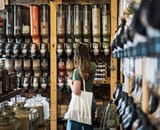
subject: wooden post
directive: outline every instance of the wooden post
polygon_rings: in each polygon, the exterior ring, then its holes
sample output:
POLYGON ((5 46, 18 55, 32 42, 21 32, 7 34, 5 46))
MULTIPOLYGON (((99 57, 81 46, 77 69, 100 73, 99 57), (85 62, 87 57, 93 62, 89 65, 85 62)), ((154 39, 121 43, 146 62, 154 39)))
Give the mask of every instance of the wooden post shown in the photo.
POLYGON ((50 75, 51 79, 49 80, 51 80, 50 85, 50 101, 51 99, 50 106, 51 106, 50 109, 51 109, 50 126, 51 130, 57 130, 57 75, 56 77, 57 73, 57 66, 56 62, 57 64, 56 53, 56 40, 57 42, 56 33, 56 2, 54 1, 55 2, 50 2, 50 62, 51 60, 50 65, 50 75))
POLYGON ((146 79, 146 58, 141 59, 143 60, 142 63, 142 102, 141 100, 142 104, 142 108, 143 112, 148 113, 149 111, 149 86, 146 79))
MULTIPOLYGON (((117 31, 117 23, 118 25, 117 20, 117 16, 118 18, 117 13, 118 1, 116 0, 111 0, 111 40, 112 42, 115 34, 116 29, 117 31)), ((110 94, 110 98, 113 98, 113 96, 116 80, 117 82, 117 59, 113 59, 111 55, 111 66, 114 66, 114 71, 111 71, 111 76, 110 81, 111 85, 110 83, 111 88, 110 91, 111 89, 110 94)))

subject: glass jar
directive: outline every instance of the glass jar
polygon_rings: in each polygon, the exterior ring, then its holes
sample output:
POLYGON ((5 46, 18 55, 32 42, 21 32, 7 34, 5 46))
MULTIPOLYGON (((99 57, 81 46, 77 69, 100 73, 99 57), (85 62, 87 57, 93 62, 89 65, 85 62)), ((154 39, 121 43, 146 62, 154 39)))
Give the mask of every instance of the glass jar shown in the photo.
POLYGON ((37 5, 30 5, 30 16, 31 30, 31 34, 33 42, 37 44, 40 44, 40 36, 39 31, 40 33, 39 22, 39 6, 37 5))
POLYGON ((91 16, 91 6, 89 5, 84 5, 83 8, 83 41, 86 42, 90 43, 91 41, 91 19, 92 21, 91 16))
POLYGON ((6 36, 9 37, 14 35, 14 6, 12 5, 7 5, 6 8, 6 36))
POLYGON ((50 16, 49 18, 50 12, 49 14, 50 8, 49 10, 49 5, 45 4, 41 4, 40 7, 40 12, 41 16, 40 14, 40 20, 41 34, 42 38, 44 36, 49 36, 49 24, 50 18, 49 20, 50 16))
POLYGON ((23 9, 23 19, 25 19, 21 22, 23 22, 22 25, 22 33, 24 37, 26 37, 30 36, 30 12, 29 7, 23 6, 22 11, 23 9))
POLYGON ((73 15, 73 5, 66 5, 66 17, 67 15, 66 20, 66 38, 67 42, 72 43, 74 40, 74 32, 73 34, 74 30, 73 15))
POLYGON ((110 16, 110 4, 103 4, 102 7, 102 30, 103 42, 108 42, 109 44, 110 40, 110 36, 111 34, 110 23, 111 22, 110 19, 111 19, 110 16))
POLYGON ((99 4, 95 4, 93 5, 92 6, 92 28, 93 42, 97 42, 100 43, 101 41, 101 22, 100 24, 101 18, 101 12, 100 5, 99 4))
POLYGON ((14 5, 14 36, 16 37, 20 37, 22 34, 22 10, 21 5, 14 5))
POLYGON ((74 32, 75 42, 82 42, 82 6, 77 4, 78 5, 74 5, 74 32))
POLYGON ((63 4, 59 4, 57 8, 58 8, 57 11, 57 41, 60 43, 64 43, 65 41, 65 6, 63 4))

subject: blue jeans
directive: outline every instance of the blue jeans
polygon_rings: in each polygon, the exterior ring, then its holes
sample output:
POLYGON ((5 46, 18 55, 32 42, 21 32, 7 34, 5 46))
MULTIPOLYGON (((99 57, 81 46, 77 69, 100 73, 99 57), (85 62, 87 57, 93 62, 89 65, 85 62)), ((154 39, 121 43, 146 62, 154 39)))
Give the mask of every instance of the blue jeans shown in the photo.
MULTIPOLYGON (((65 130, 93 130, 93 125, 90 125, 85 124, 70 120, 68 120, 67 123, 67 129, 65 130)), ((92 106, 92 124, 93 124, 93 120, 95 115, 96 107, 96 101, 93 97, 92 106)))
POLYGON ((67 125, 67 130, 93 130, 93 125, 89 125, 77 122, 76 121, 68 120, 67 125))

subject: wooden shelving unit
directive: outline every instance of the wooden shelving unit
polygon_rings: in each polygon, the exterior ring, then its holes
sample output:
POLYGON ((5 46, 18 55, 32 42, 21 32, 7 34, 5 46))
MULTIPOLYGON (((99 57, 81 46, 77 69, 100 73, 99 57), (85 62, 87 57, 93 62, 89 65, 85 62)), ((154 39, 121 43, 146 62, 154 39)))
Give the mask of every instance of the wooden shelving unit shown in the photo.
MULTIPOLYGON (((50 62, 51 70, 50 72, 51 76, 51 91, 50 89, 51 95, 51 113, 50 124, 51 130, 57 130, 57 120, 58 122, 57 115, 57 78, 57 64, 56 47, 57 43, 56 26, 56 10, 57 4, 67 3, 66 2, 66 0, 62 1, 63 0, 56 0, 54 1, 50 1, 50 26, 51 24, 50 33, 50 58, 51 64, 50 62)), ((103 81, 94 81, 94 83, 106 84, 110 84, 111 89, 110 90, 110 97, 112 97, 114 90, 115 84, 117 80, 117 61, 116 59, 112 59, 112 56, 111 59, 112 60, 111 64, 114 65, 115 69, 114 71, 111 71, 111 75, 110 79, 103 81)), ((117 28, 117 7, 118 1, 116 0, 111 0, 111 37, 111 41, 112 41, 114 34, 117 28)), ((82 2, 86 1, 86 3, 91 3, 96 1, 88 0, 84 0, 82 1, 74 1, 75 2, 82 2)), ((98 3, 102 2, 108 2, 108 0, 104 0, 102 1, 98 1, 98 3)), ((67 0, 68 3, 73 1, 74 0, 67 0)))

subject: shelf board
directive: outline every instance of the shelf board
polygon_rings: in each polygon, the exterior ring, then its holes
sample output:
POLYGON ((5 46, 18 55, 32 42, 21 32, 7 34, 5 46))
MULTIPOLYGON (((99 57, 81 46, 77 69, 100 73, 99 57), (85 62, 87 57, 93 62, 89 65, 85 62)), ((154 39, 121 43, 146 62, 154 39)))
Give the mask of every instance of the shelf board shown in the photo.
POLYGON ((93 83, 94 85, 99 84, 110 84, 110 78, 109 78, 105 80, 94 80, 93 83))
POLYGON ((14 90, 1 95, 0 96, 0 102, 2 102, 11 98, 17 95, 17 93, 18 95, 21 89, 17 89, 19 90, 14 90))

